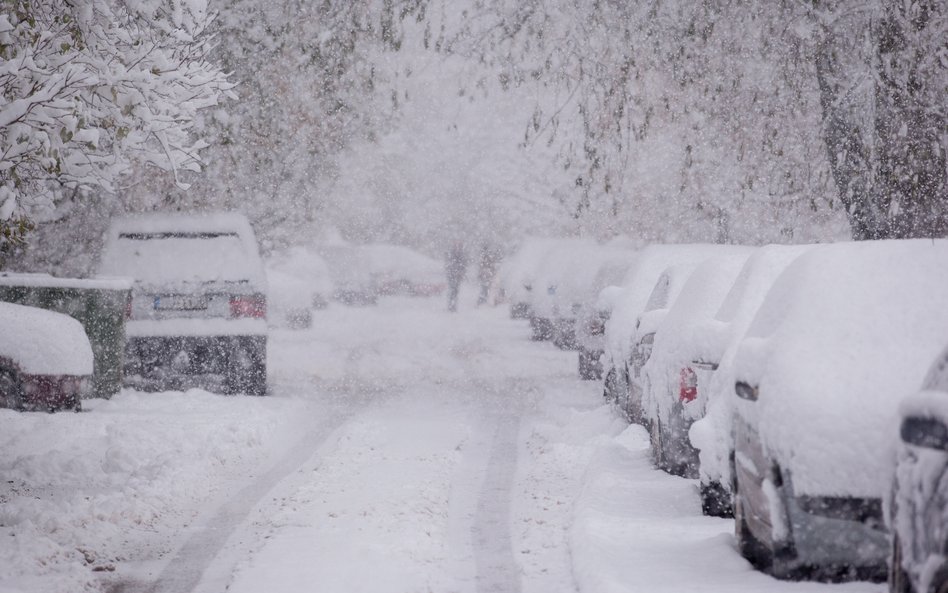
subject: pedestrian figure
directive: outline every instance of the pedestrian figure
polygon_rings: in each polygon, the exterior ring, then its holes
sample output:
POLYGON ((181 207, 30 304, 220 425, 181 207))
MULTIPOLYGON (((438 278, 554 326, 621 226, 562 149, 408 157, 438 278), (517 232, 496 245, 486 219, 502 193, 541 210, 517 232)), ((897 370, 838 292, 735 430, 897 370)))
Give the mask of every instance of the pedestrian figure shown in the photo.
POLYGON ((446 257, 445 268, 448 285, 448 307, 449 311, 453 312, 457 311, 458 298, 460 285, 464 278, 468 262, 467 254, 461 241, 456 241, 452 245, 448 252, 446 257))
POLYGON ((485 243, 482 247, 480 257, 478 264, 478 278, 480 285, 480 292, 477 303, 479 305, 487 303, 500 259, 500 254, 496 248, 488 243, 485 243))

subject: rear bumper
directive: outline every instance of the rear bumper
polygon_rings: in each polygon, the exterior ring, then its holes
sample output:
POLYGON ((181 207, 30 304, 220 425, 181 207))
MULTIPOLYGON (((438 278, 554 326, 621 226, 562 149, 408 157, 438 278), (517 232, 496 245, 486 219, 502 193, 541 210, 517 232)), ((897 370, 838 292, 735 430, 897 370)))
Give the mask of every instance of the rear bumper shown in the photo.
POLYGON ((129 336, 126 342, 125 373, 126 386, 148 391, 200 388, 215 392, 230 393, 241 391, 257 392, 265 389, 266 373, 266 335, 249 335, 186 336, 129 336))

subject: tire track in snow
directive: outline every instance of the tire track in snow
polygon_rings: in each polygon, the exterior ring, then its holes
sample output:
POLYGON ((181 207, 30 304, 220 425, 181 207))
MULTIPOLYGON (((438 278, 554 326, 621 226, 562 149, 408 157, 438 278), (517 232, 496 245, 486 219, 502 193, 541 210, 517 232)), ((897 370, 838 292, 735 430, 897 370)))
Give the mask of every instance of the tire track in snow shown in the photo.
MULTIPOLYGON (((314 426, 274 466, 245 485, 219 507, 215 513, 191 529, 192 533, 183 544, 166 563, 160 573, 151 582, 125 581, 113 583, 107 590, 111 593, 182 593, 193 591, 202 581, 206 572, 238 527, 245 525, 249 516, 256 506, 281 482, 307 463, 336 429, 345 423, 354 412, 353 408, 332 410, 328 415, 314 419, 314 426)), ((221 583, 221 590, 226 589, 226 581, 221 583)))
POLYGON ((518 593, 521 589, 520 569, 515 559, 512 546, 510 519, 511 495, 516 471, 520 420, 519 415, 506 415, 490 418, 491 423, 496 425, 483 484, 479 494, 471 530, 476 568, 476 589, 478 593, 518 593))

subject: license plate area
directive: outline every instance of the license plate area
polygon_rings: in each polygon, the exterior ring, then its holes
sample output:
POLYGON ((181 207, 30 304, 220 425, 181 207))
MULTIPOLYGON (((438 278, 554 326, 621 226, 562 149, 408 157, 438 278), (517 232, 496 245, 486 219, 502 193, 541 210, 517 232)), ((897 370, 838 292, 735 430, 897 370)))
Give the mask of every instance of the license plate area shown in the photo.
POLYGON ((157 295, 154 299, 154 309, 158 311, 202 311, 207 309, 208 305, 208 299, 203 295, 196 295, 188 294, 184 295, 178 294, 173 295, 157 295))

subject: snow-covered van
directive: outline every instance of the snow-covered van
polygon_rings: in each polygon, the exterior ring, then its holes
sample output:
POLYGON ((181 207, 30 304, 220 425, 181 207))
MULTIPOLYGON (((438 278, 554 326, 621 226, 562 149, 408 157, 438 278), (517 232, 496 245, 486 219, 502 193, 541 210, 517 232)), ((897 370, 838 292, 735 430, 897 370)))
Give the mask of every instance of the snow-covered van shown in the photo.
POLYGON ((101 275, 126 276, 135 279, 128 315, 125 372, 127 385, 150 390, 198 387, 216 391, 262 395, 266 393, 267 291, 265 275, 252 227, 244 216, 236 213, 212 214, 150 214, 118 219, 113 222, 108 232, 99 270, 101 275))
POLYGON ((908 240, 841 243, 815 247, 792 262, 773 284, 735 354, 733 486, 736 533, 741 553, 756 565, 780 577, 885 578, 889 544, 882 513, 882 498, 891 486, 893 434, 899 403, 919 386, 948 333, 948 240, 908 240))

